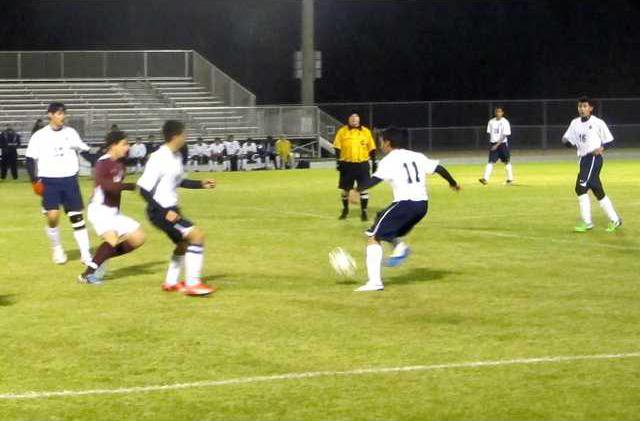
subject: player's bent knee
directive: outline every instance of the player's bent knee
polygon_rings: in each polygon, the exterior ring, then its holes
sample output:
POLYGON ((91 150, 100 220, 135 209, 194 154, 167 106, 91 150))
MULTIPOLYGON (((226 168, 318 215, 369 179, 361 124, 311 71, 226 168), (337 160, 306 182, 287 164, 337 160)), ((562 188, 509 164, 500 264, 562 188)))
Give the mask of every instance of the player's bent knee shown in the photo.
POLYGON ((579 196, 586 194, 587 194, 588 190, 589 189, 585 186, 579 185, 578 183, 575 188, 575 193, 579 196))
POLYGON ((137 229, 137 230, 130 234, 127 240, 133 247, 137 248, 141 246, 145 243, 146 239, 146 235, 144 231, 141 229, 137 229))
POLYGON ((119 242, 119 238, 117 232, 113 231, 109 232, 107 232, 102 235, 103 240, 113 247, 116 247, 119 242))
POLYGON ((74 230, 79 230, 84 229, 86 225, 85 222, 83 214, 81 211, 73 211, 68 213, 69 220, 74 230))
POLYGON ((192 231, 186 237, 190 244, 204 244, 205 238, 205 234, 203 230, 198 227, 194 227, 192 231))

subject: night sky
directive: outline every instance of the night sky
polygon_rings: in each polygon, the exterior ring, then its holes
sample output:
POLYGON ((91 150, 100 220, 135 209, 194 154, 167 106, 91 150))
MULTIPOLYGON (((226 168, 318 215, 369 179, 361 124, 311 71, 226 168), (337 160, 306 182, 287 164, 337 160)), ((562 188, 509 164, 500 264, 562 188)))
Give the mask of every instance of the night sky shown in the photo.
MULTIPOLYGON (((596 97, 640 96, 640 8, 629 1, 586 1, 574 2, 544 1, 480 1, 316 0, 316 47, 323 52, 323 78, 317 84, 317 101, 359 101, 510 98, 572 98, 583 92, 596 97)), ((259 103, 291 103, 299 100, 299 82, 293 78, 293 52, 300 47, 300 22, 301 2, 294 0, 129 0, 99 1, 95 0, 15 1, 0 11, 0 50, 129 49, 195 49, 257 94, 259 103)))

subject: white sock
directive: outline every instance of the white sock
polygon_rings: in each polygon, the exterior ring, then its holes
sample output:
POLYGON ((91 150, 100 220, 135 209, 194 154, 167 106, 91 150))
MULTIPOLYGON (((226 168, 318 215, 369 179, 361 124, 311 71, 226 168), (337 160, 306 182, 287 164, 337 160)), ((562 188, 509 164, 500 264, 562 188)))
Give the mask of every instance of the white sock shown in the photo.
POLYGON ((366 262, 368 277, 368 284, 375 285, 382 285, 381 274, 381 266, 383 254, 383 250, 381 244, 371 244, 366 246, 366 262))
POLYGON ((617 222, 619 221, 619 217, 615 210, 611 201, 608 197, 609 196, 605 196, 602 200, 598 201, 602 209, 605 213, 609 219, 610 221, 617 222))
POLYGON ((61 245, 60 236, 60 232, 59 227, 53 227, 46 226, 45 229, 47 236, 51 242, 52 248, 60 247, 61 245))
POLYGON ((203 256, 204 247, 200 245, 189 245, 185 257, 185 263, 186 285, 191 286, 197 285, 201 283, 201 274, 203 263, 203 256))
POLYGON ((513 170, 512 165, 513 164, 509 163, 504 167, 506 168, 507 178, 508 181, 513 181, 513 170))
POLYGON ((592 224, 591 207, 590 199, 588 194, 583 194, 578 197, 580 212, 583 222, 587 224, 592 224))
POLYGON ((408 247, 404 242, 401 241, 396 243, 393 251, 391 255, 392 257, 396 257, 404 255, 408 247))
POLYGON ((175 285, 179 282, 180 272, 181 274, 181 269, 184 263, 185 257, 184 255, 172 255, 166 275, 165 282, 168 286, 175 285))
POLYGON ((88 232, 86 228, 83 228, 78 230, 74 230, 73 233, 76 242, 79 248, 81 256, 81 260, 86 261, 90 261, 92 258, 90 250, 90 242, 88 232))
POLYGON ((484 177, 483 175, 484 180, 488 181, 490 178, 493 168, 494 165, 491 163, 487 163, 487 164, 485 168, 484 177))

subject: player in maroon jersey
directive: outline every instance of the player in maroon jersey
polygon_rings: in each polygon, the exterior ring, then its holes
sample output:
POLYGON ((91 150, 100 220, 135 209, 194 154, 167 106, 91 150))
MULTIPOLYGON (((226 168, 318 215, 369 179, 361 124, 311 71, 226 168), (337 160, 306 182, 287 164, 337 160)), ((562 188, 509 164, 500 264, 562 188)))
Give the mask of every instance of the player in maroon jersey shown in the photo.
POLYGON ((142 245, 145 240, 145 235, 138 222, 124 215, 120 211, 121 194, 123 190, 135 190, 135 183, 127 183, 123 182, 126 172, 126 168, 123 160, 128 155, 129 145, 125 132, 120 131, 113 131, 108 134, 105 141, 105 154, 98 159, 95 168, 95 188, 88 209, 88 218, 97 233, 104 241, 97 249, 93 258, 84 272, 77 278, 80 283, 98 284, 102 283, 103 271, 98 269, 110 258, 129 253, 142 245))

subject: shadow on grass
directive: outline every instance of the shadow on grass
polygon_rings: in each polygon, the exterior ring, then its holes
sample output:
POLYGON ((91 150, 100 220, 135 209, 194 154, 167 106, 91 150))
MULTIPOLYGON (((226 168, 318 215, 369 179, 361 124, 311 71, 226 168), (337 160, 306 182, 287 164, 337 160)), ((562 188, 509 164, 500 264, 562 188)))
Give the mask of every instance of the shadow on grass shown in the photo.
POLYGON ((212 283, 223 281, 228 281, 228 279, 226 279, 227 275, 225 274, 210 274, 212 275, 207 275, 202 277, 201 279, 203 282, 212 283))
POLYGON ((16 303, 15 295, 0 295, 0 307, 9 306, 10 306, 16 303))
POLYGON ((386 284, 395 285, 401 285, 422 282, 430 282, 444 279, 457 272, 443 270, 424 268, 415 268, 409 272, 399 276, 392 277, 388 276, 385 282, 386 284))
MULTIPOLYGON (((405 274, 397 276, 392 276, 392 274, 385 276, 383 280, 386 285, 401 285, 422 282, 427 282, 438 281, 456 273, 452 271, 441 270, 425 268, 416 268, 405 274)), ((362 284, 365 280, 344 279, 337 282, 338 285, 351 285, 362 284)))
POLYGON ((148 275, 155 274, 159 276, 160 278, 164 278, 164 272, 158 270, 158 266, 162 265, 163 266, 167 264, 167 261, 163 260, 157 260, 124 267, 116 269, 112 271, 108 270, 107 273, 107 279, 115 279, 130 276, 148 275))

